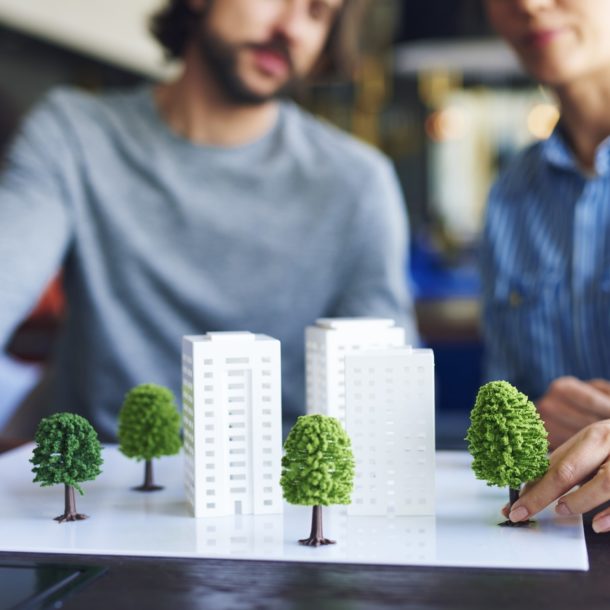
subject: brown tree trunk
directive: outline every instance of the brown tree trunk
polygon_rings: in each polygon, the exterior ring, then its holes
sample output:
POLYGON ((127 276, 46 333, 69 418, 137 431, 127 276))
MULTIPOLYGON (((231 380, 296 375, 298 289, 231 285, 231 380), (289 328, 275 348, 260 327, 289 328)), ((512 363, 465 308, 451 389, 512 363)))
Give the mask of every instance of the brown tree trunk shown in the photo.
POLYGON ((510 509, 514 503, 518 500, 520 492, 520 489, 510 488, 509 489, 509 511, 510 513, 510 509))
POLYGON ((163 487, 155 485, 154 482, 153 467, 152 460, 145 460, 145 472, 144 483, 140 486, 133 489, 140 491, 147 491, 145 492, 155 491, 163 489, 163 487))
POLYGON ((335 544, 335 541, 326 539, 323 534, 322 511, 322 506, 317 505, 312 507, 312 515, 311 530, 309 538, 299 540, 299 543, 308 546, 318 546, 322 545, 335 544))
POLYGON ((64 514, 63 514, 53 519, 61 523, 65 521, 74 521, 86 519, 88 516, 77 512, 76 507, 74 487, 66 484, 65 486, 65 505, 64 514))
POLYGON ((65 514, 71 514, 76 512, 76 506, 74 490, 73 486, 65 485, 65 514))
POLYGON ((143 486, 146 488, 154 487, 154 480, 153 471, 152 460, 145 460, 145 477, 143 486))
MULTIPOLYGON (((519 498, 520 492, 520 488, 513 488, 509 487, 509 500, 508 511, 509 513, 513 505, 519 498)), ((528 520, 521 522, 513 522, 508 519, 507 520, 498 524, 498 525, 502 526, 511 527, 527 527, 533 523, 534 521, 528 520)))

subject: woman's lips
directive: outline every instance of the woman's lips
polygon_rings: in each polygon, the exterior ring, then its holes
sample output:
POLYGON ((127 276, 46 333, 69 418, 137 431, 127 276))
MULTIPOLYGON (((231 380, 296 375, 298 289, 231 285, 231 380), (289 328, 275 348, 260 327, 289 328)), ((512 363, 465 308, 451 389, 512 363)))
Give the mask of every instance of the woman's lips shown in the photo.
POLYGON ((557 28, 553 29, 544 29, 533 31, 526 35, 525 40, 526 44, 531 47, 540 48, 545 46, 554 41, 566 32, 566 28, 557 28))

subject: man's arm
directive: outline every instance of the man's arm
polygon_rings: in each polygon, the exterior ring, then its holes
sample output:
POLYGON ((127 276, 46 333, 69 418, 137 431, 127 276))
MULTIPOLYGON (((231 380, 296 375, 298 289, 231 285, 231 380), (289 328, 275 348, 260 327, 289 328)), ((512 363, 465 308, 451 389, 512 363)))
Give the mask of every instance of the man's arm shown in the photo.
POLYGON ((352 257, 344 290, 332 315, 336 317, 371 316, 393 318, 399 326, 405 327, 407 343, 415 344, 419 342, 413 310, 413 305, 407 281, 408 257, 408 223, 404 199, 395 173, 389 162, 384 162, 377 171, 366 177, 366 182, 360 194, 361 198, 351 229, 350 242, 352 246, 348 255, 352 257))
POLYGON ((5 346, 15 328, 35 304, 43 289, 59 269, 70 238, 71 224, 67 205, 68 189, 64 175, 71 158, 67 143, 65 126, 61 122, 55 101, 51 97, 44 102, 26 119, 8 156, 6 167, 0 181, 0 346, 5 346))

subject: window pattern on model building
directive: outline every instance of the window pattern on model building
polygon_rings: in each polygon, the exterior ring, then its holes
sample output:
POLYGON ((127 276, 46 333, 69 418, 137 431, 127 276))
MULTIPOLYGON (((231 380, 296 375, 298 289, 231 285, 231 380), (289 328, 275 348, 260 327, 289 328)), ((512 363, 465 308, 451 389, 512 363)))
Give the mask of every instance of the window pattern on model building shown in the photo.
POLYGON ((425 403, 427 389, 430 384, 429 373, 425 367, 420 365, 411 367, 412 390, 413 394, 410 407, 413 419, 413 426, 411 444, 415 473, 411 482, 411 490, 413 502, 418 504, 418 510, 423 510, 428 504, 430 495, 427 491, 430 484, 426 466, 430 458, 430 445, 434 440, 427 437, 425 403))
POLYGON ((192 368, 193 364, 192 356, 188 354, 183 354, 182 359, 182 384, 183 426, 183 440, 185 467, 185 491, 189 502, 194 503, 194 436, 193 423, 194 417, 193 394, 193 372, 192 368))
POLYGON ((428 437, 433 416, 432 373, 430 368, 408 365, 404 356, 388 357, 362 355, 362 357, 349 359, 346 373, 349 381, 347 427, 352 440, 356 464, 356 477, 350 514, 428 514, 432 512, 433 494, 433 477, 431 473, 434 451, 433 440, 428 437))
POLYGON ((216 511, 220 500, 218 486, 218 461, 220 453, 220 444, 217 432, 219 422, 213 406, 219 390, 217 386, 218 377, 216 369, 218 364, 216 359, 206 357, 200 367, 198 381, 203 401, 202 417, 198 417, 198 438, 202 441, 203 457, 195 452, 196 457, 201 463, 200 475, 196 484, 201 485, 203 489, 203 501, 207 511, 216 511))
POLYGON ((210 459, 205 465, 203 479, 206 489, 206 507, 210 509, 216 509, 219 499, 216 495, 218 480, 217 462, 220 451, 217 435, 219 426, 217 415, 212 407, 214 399, 213 396, 218 390, 216 384, 217 376, 214 367, 210 366, 204 370, 202 382, 203 383, 204 399, 203 424, 204 443, 203 445, 207 455, 210 459))
POLYGON ((226 343, 221 337, 210 340, 205 336, 192 338, 198 345, 196 353, 193 409, 197 418, 194 433, 193 451, 198 469, 194 484, 194 503, 196 516, 281 512, 281 497, 279 486, 273 482, 279 479, 281 455, 281 416, 279 343, 267 337, 259 340, 246 336, 243 341, 232 337, 226 343))
POLYGON ((316 341, 311 339, 306 341, 306 383, 308 402, 306 411, 310 414, 317 414, 324 413, 324 406, 326 403, 326 396, 327 392, 326 383, 326 357, 321 345, 316 341))
POLYGON ((263 459, 260 465, 254 465, 257 471, 255 477, 257 488, 255 495, 255 501, 258 505, 257 510, 268 510, 274 507, 275 501, 274 485, 279 485, 279 481, 273 481, 274 475, 273 464, 281 459, 274 444, 273 423, 274 414, 272 409, 274 388, 273 384, 272 359, 268 356, 261 356, 259 364, 260 376, 259 387, 261 406, 260 412, 257 416, 258 429, 252 442, 260 442, 260 448, 263 459))
POLYGON ((205 505, 208 510, 216 509, 215 492, 210 493, 211 486, 215 485, 216 479, 214 469, 215 447, 209 445, 210 435, 214 433, 215 425, 214 412, 210 405, 213 401, 209 395, 209 391, 214 378, 213 369, 214 361, 210 359, 194 362, 192 355, 192 344, 183 346, 183 350, 189 350, 188 354, 183 354, 183 425, 184 429, 185 485, 187 492, 187 498, 196 511, 200 509, 198 506, 197 485, 206 485, 203 491, 205 505), (195 406, 195 395, 205 388, 208 395, 204 395, 203 404, 195 406), (208 446, 203 447, 196 451, 196 446, 199 441, 206 441, 205 435, 208 440, 208 446), (195 415, 196 408, 198 412, 197 419, 195 415))
POLYGON ((384 346, 375 341, 364 341, 360 343, 342 344, 337 345, 335 361, 337 383, 334 389, 334 395, 331 399, 335 406, 335 413, 331 414, 340 420, 343 425, 345 425, 345 399, 346 395, 345 362, 345 358, 346 354, 375 349, 379 349, 384 346))
POLYGON ((252 513, 252 449, 250 441, 251 435, 252 379, 250 361, 250 357, 233 357, 225 359, 226 417, 225 416, 228 454, 228 500, 233 506, 234 512, 252 513))
POLYGON ((345 370, 345 356, 351 353, 404 345, 404 329, 396 327, 383 327, 374 333, 356 327, 348 329, 323 329, 319 327, 309 327, 306 332, 307 392, 307 412, 329 415, 338 418, 345 426, 345 397, 346 393, 345 370))

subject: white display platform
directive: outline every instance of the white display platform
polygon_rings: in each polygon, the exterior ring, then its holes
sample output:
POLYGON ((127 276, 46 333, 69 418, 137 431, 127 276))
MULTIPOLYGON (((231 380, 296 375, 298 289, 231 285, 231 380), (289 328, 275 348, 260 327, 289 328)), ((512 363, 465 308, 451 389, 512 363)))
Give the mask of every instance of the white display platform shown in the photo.
POLYGON ((221 558, 263 560, 498 568, 588 570, 588 560, 581 517, 558 518, 549 508, 537 517, 537 525, 531 528, 503 528, 496 525, 500 520, 499 510, 506 502, 505 492, 475 480, 469 468, 470 455, 458 452, 438 452, 437 457, 437 515, 433 517, 348 517, 344 507, 324 508, 324 534, 338 541, 336 545, 315 548, 300 546, 296 541, 309 535, 311 512, 309 507, 286 506, 284 515, 222 517, 195 519, 189 515, 182 482, 182 455, 155 462, 156 483, 167 485, 164 491, 149 493, 134 492, 129 488, 142 482, 144 465, 124 458, 114 446, 104 449, 104 471, 96 481, 84 484, 85 496, 77 496, 78 510, 92 516, 86 521, 59 524, 51 519, 63 512, 64 487, 42 488, 32 482, 30 459, 32 445, 0 455, 0 551, 108 555, 221 558))

